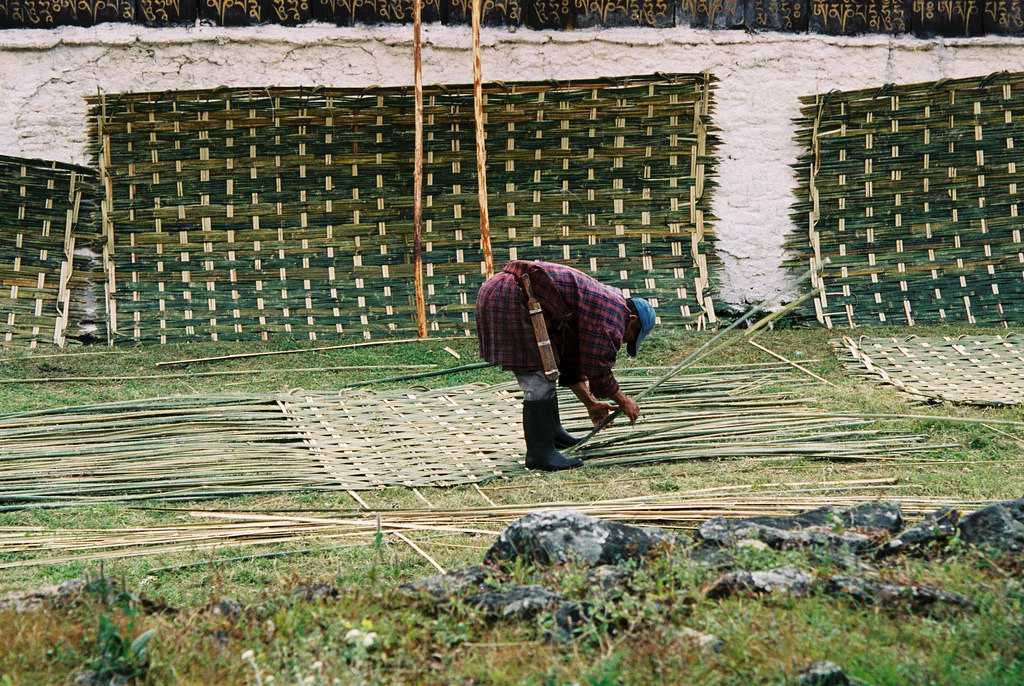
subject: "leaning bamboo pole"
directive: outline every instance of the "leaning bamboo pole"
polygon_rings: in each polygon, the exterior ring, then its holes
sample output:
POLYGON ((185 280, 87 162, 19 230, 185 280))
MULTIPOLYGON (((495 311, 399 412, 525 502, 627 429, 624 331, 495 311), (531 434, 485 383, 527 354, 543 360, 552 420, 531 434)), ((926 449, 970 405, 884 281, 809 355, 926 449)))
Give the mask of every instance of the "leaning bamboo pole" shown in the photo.
POLYGON ((478 193, 480 216, 480 235, 484 276, 489 279, 494 275, 493 257, 491 245, 487 188, 486 163, 486 142, 485 137, 480 35, 480 29, 482 9, 482 0, 472 0, 472 47, 474 108, 477 174, 478 178, 478 193))
MULTIPOLYGON (((655 391, 665 383, 686 369, 693 366, 702 358, 733 343, 727 336, 733 331, 752 318, 763 309, 768 300, 767 298, 748 309, 745 313, 692 352, 662 376, 639 392, 634 399, 639 400, 655 391)), ((594 428, 578 443, 565 452, 570 453, 579 451, 598 434, 612 423, 622 412, 621 407, 616 409, 594 428)), ((765 326, 783 316, 809 296, 805 295, 785 307, 762 318, 753 324, 744 335, 752 335, 765 326)), ((814 270, 809 270, 795 283, 798 285, 814 276, 814 270)))
POLYGON ((423 207, 423 143, 424 109, 423 102, 421 30, 422 26, 421 7, 422 0, 413 0, 413 52, 414 74, 414 170, 413 181, 414 185, 413 202, 414 243, 413 248, 414 270, 414 286, 418 337, 422 339, 428 336, 424 290, 422 221, 423 207))

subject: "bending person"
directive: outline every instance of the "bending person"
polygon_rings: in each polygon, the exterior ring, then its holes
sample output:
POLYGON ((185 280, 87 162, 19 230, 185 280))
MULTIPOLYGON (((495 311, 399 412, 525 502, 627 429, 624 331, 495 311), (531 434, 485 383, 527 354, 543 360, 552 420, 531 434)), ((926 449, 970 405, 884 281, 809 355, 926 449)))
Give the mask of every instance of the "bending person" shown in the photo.
POLYGON ((527 447, 526 468, 556 471, 581 466, 581 459, 568 459, 558 451, 580 442, 561 426, 555 382, 571 388, 597 426, 616 408, 600 398, 612 399, 633 423, 641 413, 637 402, 621 391, 612 371, 620 347, 625 343, 629 356, 635 357, 641 343, 655 326, 655 312, 644 298, 625 298, 619 291, 575 269, 552 263, 515 260, 481 286, 476 303, 476 323, 481 357, 514 373, 523 392, 523 426, 527 447))

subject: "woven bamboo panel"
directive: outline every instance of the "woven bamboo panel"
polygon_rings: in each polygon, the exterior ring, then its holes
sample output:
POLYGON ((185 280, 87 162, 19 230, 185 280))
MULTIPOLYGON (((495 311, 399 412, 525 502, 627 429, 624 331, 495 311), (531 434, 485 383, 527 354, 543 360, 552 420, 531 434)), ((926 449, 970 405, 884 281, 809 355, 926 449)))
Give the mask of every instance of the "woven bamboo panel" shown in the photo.
POLYGON ((878 338, 861 337, 857 339, 847 337, 832 342, 840 358, 851 373, 880 380, 919 400, 930 401, 946 401, 964 404, 1004 406, 1024 404, 1024 339, 1014 334, 1003 336, 989 336, 878 338))
MULTIPOLYGON (((262 340, 280 336, 307 339, 414 335, 416 327, 412 272, 412 95, 408 88, 382 89, 245 89, 101 96, 92 99, 92 142, 104 184, 104 253, 111 338, 145 341, 262 340)), ((712 236, 708 224, 716 139, 710 125, 714 79, 706 74, 582 81, 486 85, 489 200, 495 261, 542 258, 576 266, 632 294, 652 298, 664 323, 702 327, 715 320, 710 296, 712 236)), ((430 332, 471 335, 475 295, 482 279, 471 87, 429 87, 425 94, 424 238, 425 292, 430 332)))
POLYGON ((90 270, 90 260, 80 249, 90 247, 96 237, 92 209, 96 191, 96 174, 88 169, 55 162, 0 156, 0 344, 35 347, 41 343, 63 345, 70 327, 84 317, 84 285, 90 270))
POLYGON ((419 393, 357 393, 345 396, 300 392, 279 398, 278 403, 332 481, 346 489, 363 490, 393 486, 420 487, 476 483, 521 470, 518 461, 525 448, 520 427, 514 419, 520 412, 521 401, 512 388, 494 389, 467 387, 419 393))
POLYGON ((1024 130, 1020 109, 1024 101, 1024 75, 1000 73, 988 77, 870 89, 805 98, 798 139, 805 151, 796 168, 800 183, 793 215, 800 229, 789 240, 795 271, 821 266, 825 258, 831 260, 813 286, 819 292, 814 304, 817 319, 828 327, 843 326, 958 322, 1005 325, 1024 322, 1024 243, 1021 239, 1018 150, 1024 130))

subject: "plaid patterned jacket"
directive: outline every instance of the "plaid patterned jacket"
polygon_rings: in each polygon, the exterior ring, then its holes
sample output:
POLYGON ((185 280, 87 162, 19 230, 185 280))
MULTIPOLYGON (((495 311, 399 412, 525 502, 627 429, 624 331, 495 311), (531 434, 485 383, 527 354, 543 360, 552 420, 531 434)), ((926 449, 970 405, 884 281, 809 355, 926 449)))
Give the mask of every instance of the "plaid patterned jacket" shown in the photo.
POLYGON ((528 272, 534 294, 541 303, 558 362, 561 385, 570 385, 588 378, 591 390, 597 397, 609 398, 619 389, 612 371, 629 319, 629 310, 625 299, 620 292, 575 269, 552 263, 514 260, 480 288, 476 304, 476 323, 481 358, 514 372, 541 371, 542 367, 523 292, 517 279, 528 272))

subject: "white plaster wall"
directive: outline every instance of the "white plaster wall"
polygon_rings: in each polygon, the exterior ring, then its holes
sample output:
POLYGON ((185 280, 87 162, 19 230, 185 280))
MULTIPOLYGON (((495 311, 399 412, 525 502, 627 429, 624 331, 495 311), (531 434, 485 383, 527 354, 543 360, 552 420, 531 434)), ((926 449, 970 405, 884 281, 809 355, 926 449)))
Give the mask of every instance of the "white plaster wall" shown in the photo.
MULTIPOLYGON (((782 268, 784 235, 790 230, 789 210, 795 181, 790 168, 798 153, 792 137, 799 96, 838 89, 976 75, 999 70, 1024 70, 1024 40, 989 38, 926 41, 885 37, 831 38, 822 36, 703 31, 680 28, 555 32, 484 30, 483 70, 486 80, 533 80, 625 75, 659 71, 694 72, 708 69, 720 78, 715 122, 721 129, 719 184, 714 200, 719 253, 725 265, 719 299, 738 304, 791 295, 791 287, 782 268)), ((411 83, 411 28, 402 26, 341 28, 314 25, 298 27, 152 29, 112 24, 86 29, 0 31, 0 153, 87 163, 84 96, 100 90, 114 92, 258 85, 394 86, 411 83)), ((429 26, 424 31, 424 78, 427 83, 471 81, 469 28, 429 26)))

